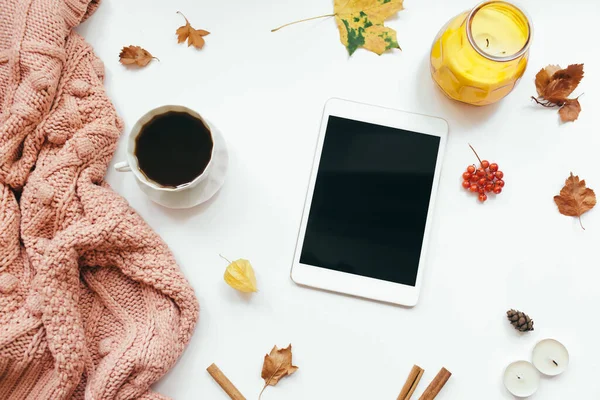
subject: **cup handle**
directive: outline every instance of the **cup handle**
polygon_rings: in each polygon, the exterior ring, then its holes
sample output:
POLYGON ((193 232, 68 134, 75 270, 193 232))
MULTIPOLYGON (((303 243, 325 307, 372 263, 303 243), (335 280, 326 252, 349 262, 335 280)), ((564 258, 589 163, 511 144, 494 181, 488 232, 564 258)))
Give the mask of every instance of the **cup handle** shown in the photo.
POLYGON ((131 171, 131 169, 127 161, 123 161, 123 162, 116 163, 114 166, 114 169, 119 172, 127 172, 131 171))

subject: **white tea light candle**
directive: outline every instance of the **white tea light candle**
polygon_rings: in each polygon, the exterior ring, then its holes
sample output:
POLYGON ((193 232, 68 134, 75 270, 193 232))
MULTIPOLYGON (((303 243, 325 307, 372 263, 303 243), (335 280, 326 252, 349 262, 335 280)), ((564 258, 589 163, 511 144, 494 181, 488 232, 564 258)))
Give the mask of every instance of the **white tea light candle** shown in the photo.
POLYGON ((569 353, 563 344, 553 339, 544 339, 536 345, 533 351, 533 363, 538 370, 545 375, 554 376, 560 374, 565 371, 569 363, 569 353))
POLYGON ((504 375, 504 385, 509 392, 515 396, 520 397, 528 397, 534 394, 538 390, 540 379, 538 372, 530 362, 526 361, 517 361, 510 364, 506 369, 504 375))

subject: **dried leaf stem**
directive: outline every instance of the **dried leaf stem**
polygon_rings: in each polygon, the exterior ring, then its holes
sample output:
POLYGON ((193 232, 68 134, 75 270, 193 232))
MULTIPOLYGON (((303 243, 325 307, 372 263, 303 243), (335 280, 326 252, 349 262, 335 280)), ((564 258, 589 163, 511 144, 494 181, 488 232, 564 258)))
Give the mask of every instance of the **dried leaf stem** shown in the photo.
POLYGON ((308 21, 322 18, 331 17, 335 16, 337 14, 324 14, 326 15, 322 15, 304 19, 288 23, 276 28, 271 30, 271 32, 275 32, 285 27, 295 24, 308 21))
MULTIPOLYGON (((562 102, 562 101, 557 103, 553 103, 547 100, 543 101, 541 101, 537 98, 535 96, 531 96, 531 97, 536 103, 545 107, 551 108, 554 107, 561 107, 566 104, 569 100, 562 102)), ((574 99, 577 100, 582 96, 585 94, 583 93, 581 94, 574 99)))
POLYGON ((281 368, 283 364, 284 361, 281 361, 275 370, 269 378, 265 382, 265 384, 262 389, 259 395, 258 400, 260 400, 263 393, 266 388, 269 384, 272 379, 275 375, 281 368))
POLYGON ((469 146, 472 150, 479 161, 480 165, 481 163, 482 162, 480 158, 475 150, 472 145, 469 144, 469 146))
POLYGON ((554 107, 559 106, 558 104, 552 103, 548 101, 544 101, 544 102, 538 100, 536 97, 532 96, 531 97, 536 103, 545 107, 551 108, 554 107))

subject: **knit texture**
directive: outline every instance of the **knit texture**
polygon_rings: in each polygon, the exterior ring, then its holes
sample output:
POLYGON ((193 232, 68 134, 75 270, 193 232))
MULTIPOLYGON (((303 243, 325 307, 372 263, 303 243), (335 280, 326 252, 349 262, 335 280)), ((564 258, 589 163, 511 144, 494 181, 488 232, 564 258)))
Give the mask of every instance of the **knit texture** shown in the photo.
POLYGON ((175 363, 189 340, 197 321, 198 305, 193 291, 181 273, 169 249, 121 197, 114 193, 103 180, 123 125, 103 88, 104 66, 83 39, 71 30, 98 7, 98 0, 0 0, 0 399, 89 399, 165 399, 148 388, 175 363))

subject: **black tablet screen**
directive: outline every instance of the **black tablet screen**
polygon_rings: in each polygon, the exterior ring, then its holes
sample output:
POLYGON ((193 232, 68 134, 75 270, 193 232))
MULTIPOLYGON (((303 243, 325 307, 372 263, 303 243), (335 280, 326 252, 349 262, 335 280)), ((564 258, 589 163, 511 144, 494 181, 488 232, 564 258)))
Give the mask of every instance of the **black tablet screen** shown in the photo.
POLYGON ((330 115, 327 128, 300 258, 301 263, 319 267, 413 286, 415 285, 440 141, 439 137, 337 117, 330 115))

